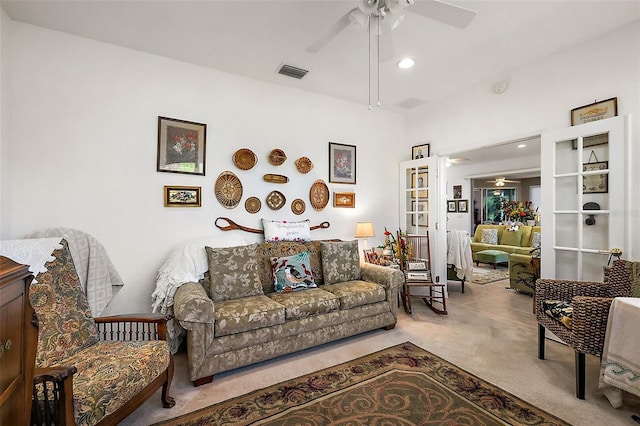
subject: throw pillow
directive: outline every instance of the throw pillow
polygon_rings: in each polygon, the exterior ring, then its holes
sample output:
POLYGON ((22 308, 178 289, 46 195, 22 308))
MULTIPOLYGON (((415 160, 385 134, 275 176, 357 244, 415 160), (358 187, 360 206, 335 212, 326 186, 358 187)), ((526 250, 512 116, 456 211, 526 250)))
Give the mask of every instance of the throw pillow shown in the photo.
POLYGON ((498 230, 496 229, 483 229, 482 232, 481 243, 498 245, 498 230))
POLYGON ((262 219, 265 238, 265 241, 269 242, 280 241, 296 241, 305 242, 311 240, 310 227, 310 221, 307 220, 295 222, 279 221, 273 221, 262 219))
POLYGON ((216 302, 264 294, 261 285, 258 274, 258 266, 256 253, 258 244, 251 244, 251 245, 223 248, 217 248, 205 247, 208 257, 210 280, 210 292, 212 300, 216 302))
POLYGON ((542 246, 541 245, 541 233, 539 232, 533 232, 532 237, 532 242, 531 246, 534 248, 542 246))
POLYGON ((336 242, 321 242, 321 251, 323 275, 325 284, 331 284, 360 279, 361 274, 360 267, 358 244, 357 240, 352 241, 336 242))
POLYGON ((508 230, 502 233, 502 239, 501 244, 506 245, 515 246, 519 247, 521 245, 522 231, 523 230, 519 229, 514 231, 508 230))
POLYGON ((305 251, 296 255, 283 257, 272 257, 271 261, 274 278, 274 287, 276 292, 281 293, 307 289, 316 287, 310 265, 310 251, 305 251))

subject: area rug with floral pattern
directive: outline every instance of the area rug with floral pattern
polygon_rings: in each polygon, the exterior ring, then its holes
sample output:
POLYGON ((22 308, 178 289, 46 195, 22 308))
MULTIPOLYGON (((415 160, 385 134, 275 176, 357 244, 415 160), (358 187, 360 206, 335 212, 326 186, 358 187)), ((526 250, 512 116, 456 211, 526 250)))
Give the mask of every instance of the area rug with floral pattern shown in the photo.
POLYGON ((386 424, 421 425, 569 425, 562 420, 426 351, 411 343, 407 342, 348 362, 243 395, 158 424, 167 425, 333 425, 341 424, 360 425, 386 424))
POLYGON ((496 269, 490 268, 492 269, 477 267, 473 267, 473 277, 471 280, 472 283, 481 285, 507 279, 509 278, 509 270, 500 268, 496 269))

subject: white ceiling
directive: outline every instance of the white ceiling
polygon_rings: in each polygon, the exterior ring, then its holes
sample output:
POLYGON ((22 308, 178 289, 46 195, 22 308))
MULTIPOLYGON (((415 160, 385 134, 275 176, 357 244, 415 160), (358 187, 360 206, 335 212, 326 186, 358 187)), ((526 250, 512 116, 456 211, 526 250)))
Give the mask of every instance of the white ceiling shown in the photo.
MULTIPOLYGON (((358 1, 267 1, 194 1, 184 0, 162 1, 55 1, 1 0, 2 9, 14 20, 32 24, 277 84, 306 90, 367 105, 369 92, 368 75, 368 33, 350 26, 316 55, 304 50, 348 11, 357 5, 358 1), (309 74, 301 81, 277 74, 277 69, 284 63, 309 70, 309 74)), ((380 83, 382 107, 406 112, 395 104, 411 99, 433 102, 480 83, 487 84, 489 91, 493 82, 508 78, 511 71, 622 26, 640 18, 640 1, 533 1, 513 0, 491 1, 451 1, 449 2, 478 12, 475 20, 465 29, 458 29, 412 13, 393 32, 396 58, 381 65, 380 83), (412 70, 400 70, 394 64, 404 55, 411 55, 417 63, 412 70)), ((374 77, 373 103, 376 98, 374 77)))

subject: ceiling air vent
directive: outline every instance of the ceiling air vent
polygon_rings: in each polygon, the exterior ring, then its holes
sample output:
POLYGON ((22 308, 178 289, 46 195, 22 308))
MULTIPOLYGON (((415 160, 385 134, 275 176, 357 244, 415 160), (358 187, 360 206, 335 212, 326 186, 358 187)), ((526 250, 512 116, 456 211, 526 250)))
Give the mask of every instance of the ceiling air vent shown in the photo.
POLYGON ((286 76, 298 79, 302 79, 308 72, 308 71, 300 68, 285 64, 279 68, 278 73, 286 76))

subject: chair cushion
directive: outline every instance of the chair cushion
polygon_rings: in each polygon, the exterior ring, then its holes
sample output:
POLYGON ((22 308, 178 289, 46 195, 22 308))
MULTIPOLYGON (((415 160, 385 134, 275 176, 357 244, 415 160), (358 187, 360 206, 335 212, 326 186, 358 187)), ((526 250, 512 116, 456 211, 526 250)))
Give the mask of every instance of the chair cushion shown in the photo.
POLYGON ((37 274, 37 283, 31 284, 29 291, 30 301, 35 311, 39 323, 36 367, 46 367, 56 365, 84 349, 95 344, 99 340, 97 327, 93 318, 85 295, 82 289, 67 242, 64 238, 61 242, 62 248, 53 251, 54 260, 46 263, 47 272, 37 274))
POLYGON ((218 248, 204 247, 207 253, 208 259, 211 286, 210 291, 211 297, 214 302, 241 298, 251 296, 262 295, 263 291, 261 283, 258 275, 257 244, 224 248, 218 248))
POLYGON ((340 300, 336 295, 318 288, 300 292, 286 293, 272 293, 268 295, 272 300, 285 307, 285 315, 287 320, 294 320, 338 310, 340 307, 340 300))
POLYGON ((325 284, 330 284, 360 279, 361 276, 358 243, 357 239, 352 241, 330 242, 321 242, 323 275, 325 284))
POLYGON ((136 395, 166 370, 169 364, 170 356, 167 341, 141 341, 135 342, 101 341, 63 361, 65 366, 75 366, 78 371, 73 377, 74 411, 77 425, 94 425, 104 417, 114 412, 136 395))
POLYGON ((543 309, 545 314, 558 321, 566 327, 570 329, 572 328, 572 320, 573 308, 570 302, 566 301, 558 300, 543 300, 543 309))
POLYGON ((214 331, 215 337, 234 334, 284 323, 285 321, 285 308, 265 295, 253 296, 240 299, 217 302, 214 305, 215 309, 214 314, 215 318, 214 331))
POLYGON ((347 282, 327 285, 323 286, 323 289, 339 297, 341 309, 350 309, 355 307, 374 303, 386 300, 386 294, 385 290, 381 285, 370 282, 357 280, 347 282))

